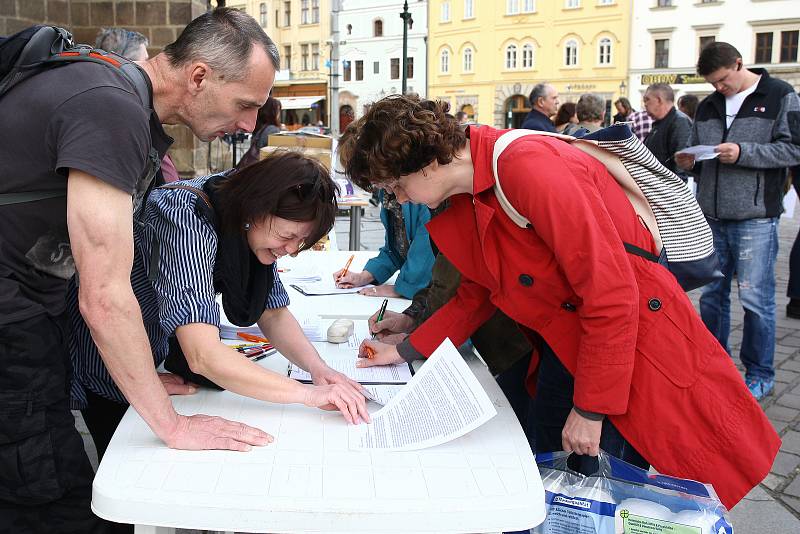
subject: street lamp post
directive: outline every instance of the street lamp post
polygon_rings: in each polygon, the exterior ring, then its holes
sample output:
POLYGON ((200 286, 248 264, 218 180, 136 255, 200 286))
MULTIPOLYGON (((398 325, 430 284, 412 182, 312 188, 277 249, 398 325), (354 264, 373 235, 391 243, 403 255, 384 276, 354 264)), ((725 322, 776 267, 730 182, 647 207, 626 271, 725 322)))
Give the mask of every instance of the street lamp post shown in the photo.
POLYGON ((402 94, 405 94, 407 90, 407 52, 408 30, 413 23, 412 16, 408 9, 408 3, 407 0, 404 3, 403 12, 399 15, 403 21, 402 61, 402 94))

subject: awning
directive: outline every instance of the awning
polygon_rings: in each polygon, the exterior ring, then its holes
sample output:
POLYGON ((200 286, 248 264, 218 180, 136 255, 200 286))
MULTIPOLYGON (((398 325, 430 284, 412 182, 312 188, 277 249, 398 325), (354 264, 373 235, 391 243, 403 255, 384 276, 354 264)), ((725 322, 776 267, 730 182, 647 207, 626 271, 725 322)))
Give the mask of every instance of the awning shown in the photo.
POLYGON ((281 103, 282 109, 286 110, 291 109, 311 109, 313 104, 325 98, 324 96, 303 96, 301 97, 278 97, 278 99, 281 103))

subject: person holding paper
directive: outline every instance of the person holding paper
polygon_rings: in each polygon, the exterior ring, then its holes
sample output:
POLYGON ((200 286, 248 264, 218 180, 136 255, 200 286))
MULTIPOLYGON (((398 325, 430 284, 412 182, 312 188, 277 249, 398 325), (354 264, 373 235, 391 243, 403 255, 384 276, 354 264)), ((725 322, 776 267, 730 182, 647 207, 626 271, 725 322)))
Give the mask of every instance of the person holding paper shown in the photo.
MULTIPOLYGON (((279 257, 308 249, 332 228, 336 211, 334 184, 326 168, 313 159, 294 152, 278 154, 247 167, 156 188, 147 199, 142 218, 135 231, 136 254, 131 279, 141 310, 157 367, 166 358, 168 350, 177 351, 177 358, 185 357, 189 369, 236 393, 271 402, 296 403, 325 408, 337 407, 351 424, 370 420, 360 385, 325 364, 288 308, 289 298, 281 283, 275 262, 279 257), (257 324, 273 346, 295 364, 311 373, 314 385, 305 385, 258 366, 231 347, 219 341, 220 311, 215 296, 220 292, 226 317, 237 326, 257 324)), ((128 405, 101 360, 77 306, 77 292, 73 286, 70 301, 73 335, 71 350, 75 374, 72 390, 73 408, 81 409, 101 457, 128 405)), ((161 379, 172 393, 193 393, 196 388, 178 376, 161 379)))
POLYGON ((494 144, 503 132, 487 126, 462 129, 447 114, 448 104, 402 95, 379 100, 343 135, 355 148, 343 164, 352 180, 364 188, 382 187, 392 191, 401 202, 411 201, 435 208, 448 198, 450 206, 427 225, 434 243, 462 274, 456 295, 397 347, 365 339, 361 354, 370 346, 376 353, 360 365, 379 365, 427 357, 447 336, 458 346, 498 308, 519 324, 537 350, 531 359, 527 382, 528 390, 535 393, 536 451, 567 449, 583 455, 597 455, 599 448, 640 465, 652 464, 662 473, 711 482, 728 508, 736 503, 769 472, 781 441, 742 381, 726 352, 706 329, 673 275, 662 265, 626 251, 625 242, 658 255, 653 237, 641 222, 622 189, 602 163, 569 144, 548 136, 526 136, 512 141, 497 161, 497 176, 508 199, 531 224, 524 229, 511 220, 495 197, 494 144))
POLYGON ((775 310, 775 265, 778 249, 778 229, 788 168, 800 164, 800 100, 789 83, 770 77, 765 69, 745 69, 740 51, 728 43, 717 41, 702 49, 696 71, 717 90, 698 104, 689 145, 711 145, 719 157, 706 161, 691 154, 677 153, 674 158, 678 166, 694 172, 698 178, 697 200, 709 223, 724 278, 706 285, 699 300, 703 322, 730 354, 730 290, 735 273, 741 303, 744 309, 744 322, 740 358, 745 367, 745 381, 753 396, 759 400, 772 393, 774 386, 774 358, 776 327, 775 310))

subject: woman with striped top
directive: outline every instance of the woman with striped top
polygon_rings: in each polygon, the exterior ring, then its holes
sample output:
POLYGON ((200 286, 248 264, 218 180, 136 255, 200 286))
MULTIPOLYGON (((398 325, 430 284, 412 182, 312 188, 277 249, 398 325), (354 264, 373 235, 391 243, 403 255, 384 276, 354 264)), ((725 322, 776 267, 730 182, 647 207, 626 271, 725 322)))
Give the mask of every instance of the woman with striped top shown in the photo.
MULTIPOLYGON (((289 299, 274 265, 278 257, 308 249, 332 228, 336 212, 335 187, 327 169, 314 160, 295 153, 279 154, 242 169, 199 178, 154 189, 137 218, 135 233, 136 254, 131 281, 142 311, 156 367, 163 362, 169 350, 181 349, 191 370, 236 393, 271 402, 304 404, 311 407, 338 408, 350 424, 370 420, 360 386, 325 364, 288 309, 289 299), (249 361, 246 357, 219 340, 220 311, 215 298, 220 292, 226 317, 240 327, 257 323, 266 337, 288 359, 311 373, 314 385, 304 385, 249 361)), ((74 371, 72 390, 73 408, 81 410, 101 458, 128 404, 109 374, 78 310, 77 289, 72 287, 70 302, 73 331, 71 348, 74 371)), ((162 381, 170 394, 194 393, 195 386, 172 374, 162 374, 162 381)))

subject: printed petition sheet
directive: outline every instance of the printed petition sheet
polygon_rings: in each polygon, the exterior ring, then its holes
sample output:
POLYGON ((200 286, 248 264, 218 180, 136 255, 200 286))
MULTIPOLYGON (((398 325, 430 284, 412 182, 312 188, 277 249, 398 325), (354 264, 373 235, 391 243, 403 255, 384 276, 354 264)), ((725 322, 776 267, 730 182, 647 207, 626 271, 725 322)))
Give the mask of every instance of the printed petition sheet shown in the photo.
POLYGON ((449 338, 443 342, 403 389, 397 392, 384 407, 371 415, 371 424, 348 426, 350 449, 413 450, 427 448, 453 440, 475 429, 497 414, 495 407, 449 338))

